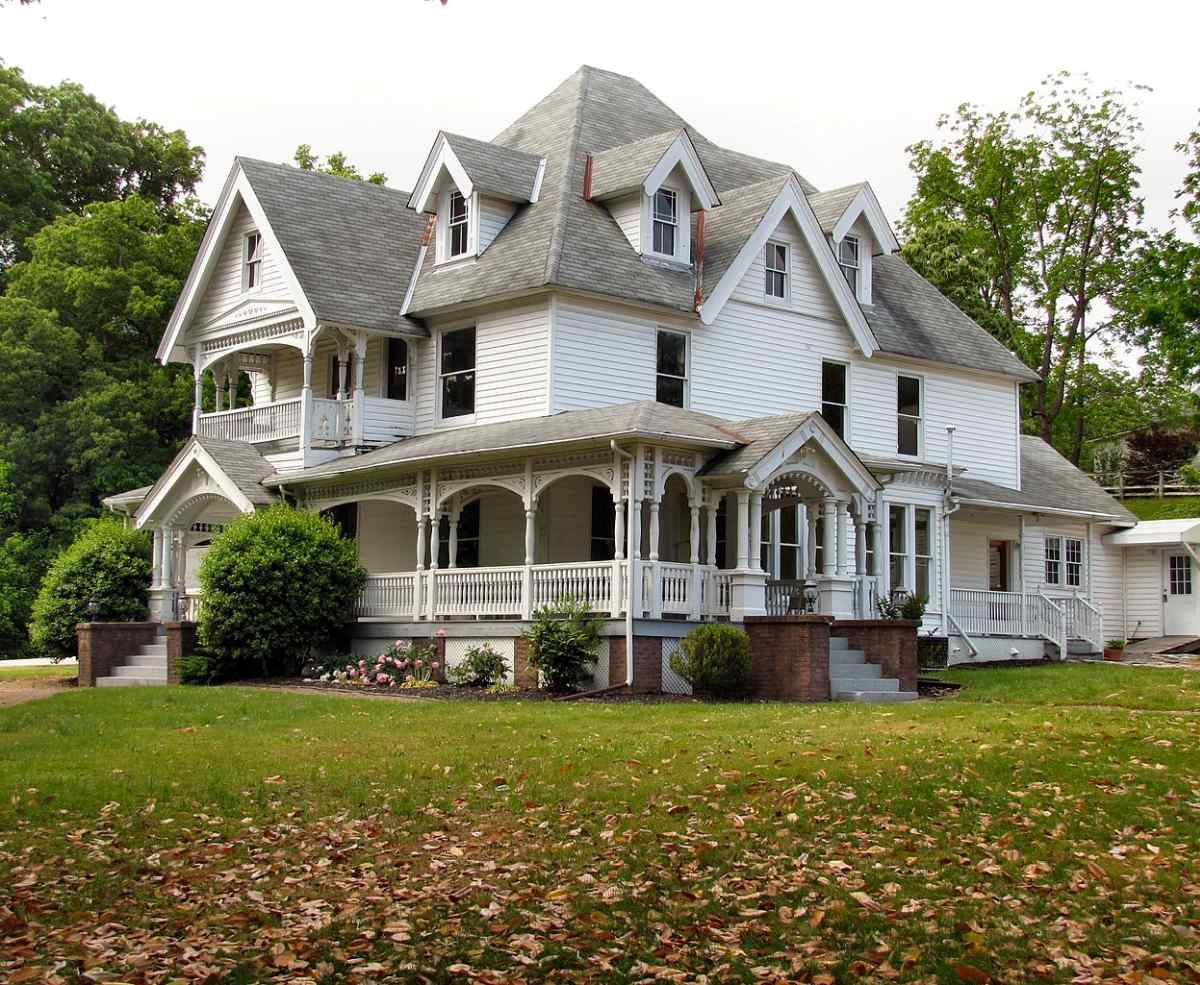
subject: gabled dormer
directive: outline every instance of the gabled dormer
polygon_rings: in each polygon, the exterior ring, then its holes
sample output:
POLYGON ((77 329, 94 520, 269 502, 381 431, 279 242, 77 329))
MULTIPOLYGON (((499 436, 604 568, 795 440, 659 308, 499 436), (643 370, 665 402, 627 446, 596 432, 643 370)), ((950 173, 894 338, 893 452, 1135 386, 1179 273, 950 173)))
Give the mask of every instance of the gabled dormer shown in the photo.
POLYGON ((898 252, 899 244, 870 185, 866 182, 808 196, 809 200, 827 238, 841 271, 860 304, 872 305, 872 257, 898 252))
POLYGON ((633 248, 644 257, 668 263, 686 265, 691 264, 691 216, 693 212, 710 209, 720 204, 718 195, 686 130, 674 130, 600 152, 587 160, 585 181, 585 198, 605 204, 633 248))
POLYGON ((545 159, 505 147, 442 131, 436 140, 409 201, 410 208, 436 216, 434 243, 436 264, 468 260, 485 252, 521 205, 537 201, 545 166, 545 159))

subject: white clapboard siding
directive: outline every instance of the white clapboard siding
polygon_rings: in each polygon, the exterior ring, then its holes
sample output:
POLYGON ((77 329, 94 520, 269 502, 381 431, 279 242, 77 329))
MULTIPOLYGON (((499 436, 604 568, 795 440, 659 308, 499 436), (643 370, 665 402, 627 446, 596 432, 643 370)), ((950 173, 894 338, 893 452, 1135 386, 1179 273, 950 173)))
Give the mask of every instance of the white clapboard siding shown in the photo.
POLYGON ((476 423, 490 423, 544 415, 546 411, 550 334, 550 310, 548 300, 541 298, 534 303, 487 313, 478 317, 476 336, 476 423))
POLYGON ((611 305, 564 299, 558 303, 554 329, 553 411, 600 407, 630 401, 653 399, 655 394, 656 347, 658 321, 653 315, 611 305))
POLYGON ((1125 590, 1128 602, 1126 635, 1130 638, 1148 638, 1163 635, 1162 602, 1163 581, 1162 576, 1162 550, 1157 548, 1138 547, 1128 549, 1125 572, 1125 590))
POLYGON ((479 253, 483 253, 497 236, 514 214, 516 207, 513 203, 493 198, 480 197, 479 216, 479 253))
POLYGON ((1102 608, 1105 639, 1124 638, 1123 620, 1122 571, 1122 549, 1106 542, 1104 535, 1114 529, 1094 523, 1089 547, 1091 559, 1092 586, 1090 592, 1091 600, 1102 608))
POLYGON ((221 248, 194 322, 195 327, 189 335, 193 337, 203 336, 205 326, 247 298, 256 297, 275 299, 290 299, 281 271, 280 258, 273 256, 264 240, 261 288, 251 293, 243 292, 243 256, 245 236, 256 229, 255 222, 244 205, 239 205, 238 211, 221 248))
POLYGON ((626 196, 619 197, 607 203, 611 215, 635 251, 642 252, 641 237, 642 195, 640 191, 626 196))
MULTIPOLYGON (((785 301, 773 298, 770 303, 784 310, 790 310, 832 320, 840 319, 840 313, 822 273, 816 265, 815 259, 794 218, 788 213, 771 234, 770 240, 788 245, 788 270, 789 298, 785 301)), ((751 265, 733 292, 733 299, 759 304, 767 303, 765 291, 765 248, 755 256, 751 265)))
POLYGON ((384 398, 367 396, 365 400, 363 430, 363 436, 366 443, 390 443, 414 434, 414 406, 412 402, 391 400, 384 398))
MULTIPOLYGON (((993 513, 964 513, 960 511, 951 515, 950 524, 951 548, 951 585, 955 588, 986 590, 990 589, 989 556, 990 541, 1018 542, 1020 536, 1019 521, 1016 516, 997 511, 993 513)), ((1019 573, 1015 568, 1015 563, 1010 558, 1010 591, 1016 591, 1019 587, 1016 579, 1019 573)))

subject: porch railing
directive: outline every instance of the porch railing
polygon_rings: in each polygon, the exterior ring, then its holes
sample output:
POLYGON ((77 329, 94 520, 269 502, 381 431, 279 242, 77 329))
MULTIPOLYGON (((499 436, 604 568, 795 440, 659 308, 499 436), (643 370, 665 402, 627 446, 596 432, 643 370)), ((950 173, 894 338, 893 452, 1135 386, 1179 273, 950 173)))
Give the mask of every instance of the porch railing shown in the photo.
POLYGON ((768 580, 766 584, 766 610, 768 615, 786 615, 789 610, 792 597, 797 594, 803 594, 805 582, 799 580, 768 580))
POLYGON ((551 604, 563 597, 572 597, 588 604, 589 609, 594 612, 608 612, 612 611, 613 591, 613 562, 608 561, 578 563, 534 565, 532 569, 533 595, 533 609, 551 604))
POLYGON ((731 608, 731 592, 732 576, 729 572, 716 569, 709 569, 702 583, 703 587, 703 612, 710 616, 727 616, 731 608))
POLYGON ((297 398, 267 404, 200 415, 199 432, 200 436, 255 443, 275 441, 299 437, 301 428, 301 398, 297 398))
POLYGON ((661 598, 662 613, 687 616, 691 611, 692 594, 695 580, 694 574, 695 568, 689 564, 657 561, 661 598))
POLYGON ((1102 614, 1100 609, 1083 599, 1076 597, 1053 599, 1041 593, 1002 592, 953 588, 950 592, 950 615, 962 633, 971 636, 1039 637, 1055 644, 1064 656, 1067 652, 1067 644, 1070 639, 1084 639, 1096 646, 1102 646, 1102 614))
POLYGON ((435 572, 434 612, 438 615, 453 616, 521 616, 523 609, 524 581, 525 566, 440 569, 435 572))
POLYGON ((311 437, 314 442, 337 444, 351 441, 353 437, 354 407, 354 400, 342 400, 317 398, 312 401, 313 412, 311 430, 311 437))
POLYGON ((378 617, 397 616, 412 617, 414 609, 416 578, 415 572, 370 575, 355 607, 354 614, 359 617, 378 617))
POLYGON ((1066 618, 1066 634, 1068 639, 1077 639, 1086 641, 1099 651, 1104 647, 1103 615, 1101 609, 1080 596, 1073 596, 1054 600, 1064 611, 1066 618))

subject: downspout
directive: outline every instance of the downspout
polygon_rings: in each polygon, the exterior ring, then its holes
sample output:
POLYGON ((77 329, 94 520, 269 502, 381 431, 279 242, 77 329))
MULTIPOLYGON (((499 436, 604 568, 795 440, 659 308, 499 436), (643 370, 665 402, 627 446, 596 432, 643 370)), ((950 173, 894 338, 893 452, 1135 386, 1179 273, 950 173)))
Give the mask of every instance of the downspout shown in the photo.
MULTIPOLYGON (((627 490, 626 515, 626 547, 625 551, 626 573, 625 616, 626 686, 633 688, 633 613, 631 601, 633 593, 634 578, 632 552, 634 515, 632 494, 635 478, 633 471, 634 456, 620 448, 614 438, 610 440, 610 447, 613 452, 630 461, 630 472, 627 490)), ((620 482, 619 474, 616 481, 620 482)))
POLYGON ((953 476, 953 438, 956 427, 950 424, 946 427, 947 437, 947 457, 943 511, 943 535, 945 548, 943 556, 942 572, 943 596, 943 624, 948 640, 952 631, 958 635, 966 645, 971 659, 980 654, 972 639, 961 628, 951 612, 951 546, 950 517, 960 509, 961 505, 953 496, 952 490, 953 476))

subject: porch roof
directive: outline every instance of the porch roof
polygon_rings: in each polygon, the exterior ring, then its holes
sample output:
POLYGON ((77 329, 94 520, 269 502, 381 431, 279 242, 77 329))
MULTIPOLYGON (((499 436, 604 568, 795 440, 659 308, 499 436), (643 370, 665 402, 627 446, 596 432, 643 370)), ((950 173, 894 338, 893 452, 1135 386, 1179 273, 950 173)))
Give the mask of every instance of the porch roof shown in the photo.
POLYGON ((1180 519, 1171 519, 1141 522, 1134 528, 1113 533, 1107 537, 1109 543, 1120 547, 1148 546, 1200 545, 1200 517, 1180 519))
POLYGON ((137 507, 142 503, 154 486, 144 486, 103 497, 101 501, 104 506, 112 511, 126 513, 135 512, 137 507))
POLYGON ((732 448, 747 441, 737 432, 737 426, 711 416, 651 401, 640 401, 606 407, 573 411, 515 421, 468 426, 410 438, 362 455, 339 459, 300 471, 268 477, 263 484, 269 487, 290 486, 343 474, 394 465, 419 465, 471 455, 537 449, 545 446, 608 439, 633 439, 664 440, 717 450, 732 448))

